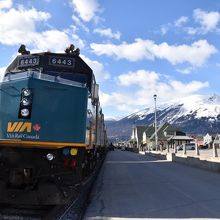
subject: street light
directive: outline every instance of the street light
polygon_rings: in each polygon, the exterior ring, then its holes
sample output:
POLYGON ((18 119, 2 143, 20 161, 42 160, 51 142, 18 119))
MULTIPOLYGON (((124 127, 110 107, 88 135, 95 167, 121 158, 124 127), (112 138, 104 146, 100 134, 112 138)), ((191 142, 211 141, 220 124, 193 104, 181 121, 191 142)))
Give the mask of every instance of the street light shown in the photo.
POLYGON ((157 126, 156 113, 157 109, 156 108, 156 100, 157 96, 155 93, 154 95, 153 98, 154 96, 155 106, 155 138, 156 152, 158 150, 158 146, 157 141, 158 143, 157 130, 157 126))

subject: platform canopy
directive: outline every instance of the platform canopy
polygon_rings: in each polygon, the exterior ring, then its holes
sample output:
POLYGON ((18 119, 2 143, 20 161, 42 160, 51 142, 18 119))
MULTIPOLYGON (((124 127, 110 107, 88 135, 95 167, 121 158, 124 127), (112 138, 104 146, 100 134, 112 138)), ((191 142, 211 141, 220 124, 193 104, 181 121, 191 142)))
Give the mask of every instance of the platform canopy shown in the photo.
POLYGON ((183 141, 188 140, 190 141, 195 140, 191 137, 187 136, 180 136, 176 135, 178 136, 173 136, 169 138, 168 137, 168 141, 174 140, 172 141, 179 140, 185 140, 183 141))

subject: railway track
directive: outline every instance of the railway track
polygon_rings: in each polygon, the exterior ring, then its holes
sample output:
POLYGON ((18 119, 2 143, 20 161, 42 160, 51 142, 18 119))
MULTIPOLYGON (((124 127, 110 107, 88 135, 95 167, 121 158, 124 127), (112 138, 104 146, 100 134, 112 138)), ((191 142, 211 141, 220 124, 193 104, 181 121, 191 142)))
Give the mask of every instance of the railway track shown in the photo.
POLYGON ((3 220, 78 220, 82 219, 85 210, 88 197, 93 184, 97 176, 103 162, 104 161, 100 161, 96 168, 93 172, 81 185, 77 186, 78 193, 74 195, 70 203, 66 205, 48 206, 34 206, 28 205, 30 206, 24 205, 16 206, 10 205, 12 206, 4 205, 0 204, 0 219, 3 220))
POLYGON ((70 203, 66 205, 49 206, 43 205, 42 206, 38 205, 31 206, 29 205, 16 206, 12 205, 0 205, 0 219, 3 220, 60 220, 67 219, 66 217, 70 215, 71 215, 71 220, 78 219, 76 220, 80 219, 84 209, 84 204, 88 194, 91 183, 92 185, 93 178, 89 177, 86 181, 82 183, 77 194, 73 196, 70 203))
POLYGON ((104 160, 100 162, 100 163, 97 167, 93 172, 91 176, 82 183, 81 188, 79 192, 80 192, 76 199, 74 200, 69 204, 64 207, 57 207, 43 220, 52 220, 50 219, 57 220, 81 220, 83 217, 83 215, 87 205, 87 201, 92 187, 98 174, 104 160))

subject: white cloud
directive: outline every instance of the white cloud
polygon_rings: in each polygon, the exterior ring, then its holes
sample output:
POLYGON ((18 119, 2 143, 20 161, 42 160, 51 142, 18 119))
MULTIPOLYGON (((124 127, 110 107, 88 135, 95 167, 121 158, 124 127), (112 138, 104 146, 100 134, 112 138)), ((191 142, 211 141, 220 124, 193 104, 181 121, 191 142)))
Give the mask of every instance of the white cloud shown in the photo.
POLYGON ((103 36, 116 39, 119 40, 121 35, 122 34, 118 31, 114 33, 113 32, 110 28, 102 29, 98 28, 94 30, 94 33, 97 33, 101 35, 102 36, 103 36))
POLYGON ((46 23, 51 16, 48 12, 37 11, 35 8, 30 9, 26 9, 20 5, 18 9, 12 8, 7 11, 0 11, 0 43, 7 45, 12 45, 25 44, 33 49, 31 50, 36 52, 41 51, 45 51, 49 50, 55 52, 63 52, 68 45, 73 42, 80 48, 84 47, 84 42, 76 35, 73 27, 68 28, 70 29, 60 31, 55 29, 46 30, 38 32, 37 28, 37 24, 41 21, 41 26, 46 23))
POLYGON ((102 107, 111 106, 116 106, 116 108, 120 111, 128 113, 129 112, 133 112, 136 108, 134 105, 134 103, 133 96, 128 95, 117 92, 114 92, 110 94, 105 93, 100 91, 100 102, 102 107))
POLYGON ((185 29, 188 34, 190 35, 194 35, 198 33, 200 29, 199 28, 187 27, 185 29))
POLYGON ((159 78, 159 74, 155 72, 151 71, 141 70, 139 70, 135 72, 129 72, 126 74, 122 74, 118 76, 119 84, 123 86, 139 85, 140 86, 144 88, 147 85, 154 85, 155 83, 159 78))
POLYGON ((162 81, 162 75, 153 71, 139 70, 135 71, 137 72, 129 72, 126 74, 122 74, 118 76, 119 84, 122 86, 126 86, 126 87, 134 85, 136 85, 140 88, 146 90, 150 93, 156 90, 160 93, 161 88, 166 88, 173 92, 169 93, 173 96, 174 94, 173 93, 174 89, 177 95, 182 94, 190 94, 208 86, 208 82, 202 83, 204 82, 197 81, 193 81, 189 83, 183 83, 179 81, 175 80, 170 80, 166 83, 162 81))
POLYGON ((188 17, 184 16, 181 16, 179 19, 174 22, 174 23, 176 27, 180 27, 184 24, 188 22, 188 17))
POLYGON ((45 12, 37 11, 37 10, 33 8, 29 10, 25 10, 25 9, 21 7, 17 10, 13 8, 8 11, 0 11, 0 42, 3 44, 14 45, 22 42, 26 43, 30 43, 31 40, 28 39, 28 35, 32 35, 36 30, 36 22, 45 21, 46 21, 50 18, 50 14, 45 12))
POLYGON ((64 52, 65 48, 73 42, 75 42, 78 48, 78 45, 81 49, 82 48, 84 44, 77 36, 73 34, 71 35, 67 34, 65 31, 61 31, 54 29, 56 30, 50 30, 39 33, 35 32, 29 32, 27 33, 23 32, 19 32, 19 30, 12 30, 8 32, 1 36, 0 35, 0 41, 4 44, 14 45, 19 44, 25 44, 33 52, 47 51, 56 52, 64 52), (6 39, 11 33, 10 39, 4 41, 4 37, 6 39), (2 36, 3 39, 1 39, 2 36))
POLYGON ((220 21, 220 13, 216 11, 207 12, 200 9, 195 9, 193 13, 193 17, 196 23, 197 22, 200 26, 198 27, 187 27, 185 28, 188 34, 192 35, 199 34, 207 34, 208 32, 215 31, 219 31, 218 26, 218 25, 220 21))
POLYGON ((220 20, 220 13, 215 11, 209 12, 204 11, 200 9, 195 9, 193 15, 194 18, 196 22, 198 22, 201 26, 201 27, 200 31, 204 33, 204 34, 217 28, 217 26, 220 20))
POLYGON ((163 27, 162 25, 160 32, 161 30, 162 35, 164 35, 168 32, 170 27, 168 26, 170 25, 164 25, 163 27))
POLYGON ((186 83, 179 81, 175 80, 171 80, 163 81, 163 75, 152 71, 142 70, 137 70, 137 71, 119 75, 117 79, 120 85, 120 91, 114 92, 109 94, 101 92, 100 97, 101 102, 103 107, 109 106, 116 107, 118 110, 127 114, 132 113, 142 108, 153 105, 153 94, 157 93, 159 101, 162 102, 169 101, 173 99, 176 99, 195 94, 200 90, 209 86, 209 82, 193 81, 186 83))
POLYGON ((200 40, 190 45, 185 45, 185 44, 177 46, 169 45, 167 43, 163 43, 159 45, 154 45, 153 49, 152 47, 153 54, 157 57, 161 59, 165 59, 167 60, 174 65, 187 62, 188 63, 195 66, 200 66, 207 60, 209 56, 215 52, 216 52, 216 50, 214 46, 207 44, 209 43, 205 40, 200 40))
POLYGON ((34 34, 33 39, 35 38, 35 41, 31 43, 34 43, 34 47, 42 51, 42 50, 45 51, 49 50, 55 52, 64 52, 64 50, 71 42, 69 36, 64 32, 63 32, 56 30, 48 30, 50 31, 46 31, 39 34, 34 34))
POLYGON ((176 69, 176 71, 181 73, 184 74, 189 74, 195 69, 192 67, 186 67, 188 68, 179 69, 181 68, 176 69))
POLYGON ((84 31, 88 33, 89 32, 89 28, 85 25, 84 24, 77 16, 73 15, 72 14, 72 18, 76 25, 77 25, 83 29, 84 31))
POLYGON ((97 0, 72 0, 72 3, 74 10, 79 16, 83 21, 88 22, 92 20, 93 19, 97 19, 97 15, 96 15, 100 10, 100 8, 97 0))
POLYGON ((193 11, 193 18, 196 23, 200 25, 198 26, 192 27, 188 27, 184 25, 189 21, 189 18, 185 16, 182 16, 178 19, 172 23, 168 23, 168 24, 162 26, 160 32, 161 30, 162 35, 165 35, 170 29, 175 30, 175 28, 183 28, 182 31, 186 32, 191 35, 200 34, 206 34, 209 32, 214 31, 219 32, 218 23, 219 25, 220 19, 220 13, 216 11, 212 11, 208 12, 198 8, 193 11))
POLYGON ((3 9, 8 9, 12 7, 12 0, 1 0, 0 3, 0 10, 3 9))
POLYGON ((126 59, 130 61, 136 61, 146 59, 150 60, 154 60, 155 58, 164 59, 168 61, 174 65, 184 63, 188 63, 194 66, 200 66, 204 64, 211 55, 217 52, 217 50, 214 46, 210 44, 205 40, 200 40, 195 42, 190 45, 170 45, 165 42, 160 44, 156 44, 150 40, 145 40, 138 38, 133 43, 129 44, 125 42, 119 45, 111 44, 98 44, 94 43, 90 44, 90 46, 94 52, 98 55, 106 55, 115 57, 119 59, 126 59))
POLYGON ((162 26, 160 29, 161 34, 164 35, 170 30, 176 29, 177 28, 181 28, 184 24, 188 22, 188 17, 184 16, 181 16, 180 18, 175 21, 174 22, 163 25, 162 26))
POLYGON ((96 78, 96 82, 98 82, 98 83, 108 79, 110 79, 110 75, 105 69, 102 63, 98 62, 99 61, 92 60, 87 57, 86 57, 83 55, 81 55, 82 59, 88 64, 93 71, 94 74, 96 78))
POLYGON ((182 96, 186 96, 194 93, 198 91, 203 88, 207 88, 209 85, 209 83, 207 82, 193 81, 189 83, 183 83, 179 81, 171 81, 170 84, 172 86, 173 90, 177 92, 178 94, 182 96))
POLYGON ((98 44, 94 43, 90 44, 91 49, 92 47, 93 52, 97 54, 98 55, 104 55, 113 56, 119 59, 126 59, 130 61, 135 61, 143 59, 154 59, 154 56, 151 51, 148 50, 148 48, 152 48, 154 46, 154 42, 149 40, 135 39, 134 43, 129 44, 125 42, 119 45, 111 44, 98 44))
POLYGON ((186 83, 184 83, 180 81, 175 80, 171 80, 167 82, 157 81, 156 83, 152 85, 148 85, 144 88, 139 89, 136 94, 136 97, 134 97, 136 104, 140 106, 139 109, 142 107, 149 105, 152 105, 153 99, 153 94, 157 93, 160 102, 167 102, 171 100, 189 96, 193 94, 195 94, 202 89, 205 88, 209 87, 209 83, 207 82, 193 81, 186 83))

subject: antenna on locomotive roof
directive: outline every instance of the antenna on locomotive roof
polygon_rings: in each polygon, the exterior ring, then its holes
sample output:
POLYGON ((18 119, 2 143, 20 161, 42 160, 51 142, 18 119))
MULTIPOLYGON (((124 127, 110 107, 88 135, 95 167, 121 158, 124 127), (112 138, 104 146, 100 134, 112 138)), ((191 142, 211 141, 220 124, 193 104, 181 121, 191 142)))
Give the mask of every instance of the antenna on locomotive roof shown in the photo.
POLYGON ((73 44, 69 44, 71 45, 65 49, 65 53, 74 55, 79 56, 80 52, 80 49, 78 48, 75 49, 75 46, 73 44))
POLYGON ((26 55, 30 54, 30 51, 26 50, 26 47, 23 43, 18 50, 18 53, 21 53, 21 55, 26 55))

